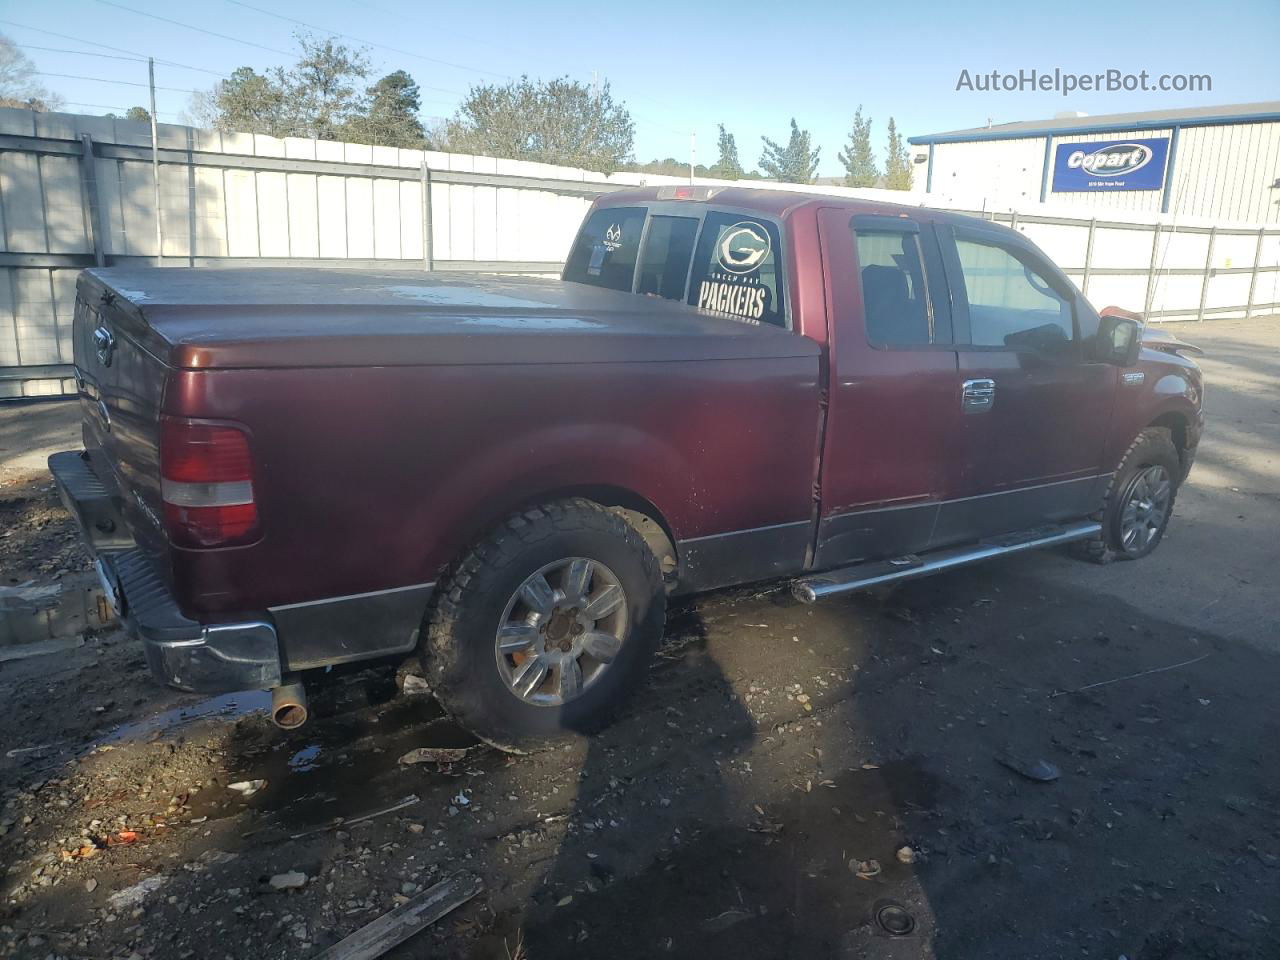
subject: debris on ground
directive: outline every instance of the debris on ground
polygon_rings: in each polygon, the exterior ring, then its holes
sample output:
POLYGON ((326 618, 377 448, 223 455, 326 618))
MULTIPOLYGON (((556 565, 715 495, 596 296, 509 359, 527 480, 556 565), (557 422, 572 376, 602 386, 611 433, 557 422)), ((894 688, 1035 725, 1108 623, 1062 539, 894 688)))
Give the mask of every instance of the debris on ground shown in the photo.
POLYGON ((108 899, 108 905, 115 910, 123 910, 138 907, 153 893, 168 883, 168 877, 161 875, 154 875, 111 895, 108 899))
POLYGON ((431 762, 440 763, 451 763, 460 761, 465 758, 470 748, 449 748, 421 747, 410 751, 401 756, 399 762, 403 764, 414 764, 431 762))
POLYGON ((375 920, 321 953, 315 960, 374 960, 476 896, 485 886, 478 876, 470 874, 457 874, 442 881, 375 920))
POLYGON ((272 876, 269 881, 269 885, 273 890, 282 891, 300 889, 306 885, 308 879, 305 873, 295 870, 272 876))
POLYGON ((1060 776, 1060 771, 1057 766, 1043 759, 1032 760, 1006 753, 996 756, 997 763, 1029 780, 1037 782, 1049 782, 1056 781, 1060 776))
POLYGON ((848 865, 858 878, 869 879, 878 876, 883 871, 880 862, 875 859, 868 859, 866 860, 850 860, 848 865))

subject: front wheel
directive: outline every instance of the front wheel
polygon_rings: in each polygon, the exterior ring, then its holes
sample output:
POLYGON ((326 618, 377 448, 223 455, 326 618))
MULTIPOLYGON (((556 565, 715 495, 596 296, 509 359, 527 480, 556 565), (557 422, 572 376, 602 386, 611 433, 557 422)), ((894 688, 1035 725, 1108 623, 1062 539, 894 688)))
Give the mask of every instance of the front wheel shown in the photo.
POLYGON ((1094 559, 1134 560, 1147 556, 1160 544, 1170 520, 1182 470, 1178 453, 1167 428, 1151 427, 1141 432, 1127 451, 1109 489, 1102 517, 1102 540, 1090 543, 1094 559))
POLYGON ((568 732, 589 733, 604 725, 643 680, 662 633, 666 596, 657 561, 639 533, 618 515, 593 502, 579 499, 550 503, 513 515, 477 544, 444 575, 429 617, 423 662, 440 703, 461 725, 502 749, 527 749, 568 732))

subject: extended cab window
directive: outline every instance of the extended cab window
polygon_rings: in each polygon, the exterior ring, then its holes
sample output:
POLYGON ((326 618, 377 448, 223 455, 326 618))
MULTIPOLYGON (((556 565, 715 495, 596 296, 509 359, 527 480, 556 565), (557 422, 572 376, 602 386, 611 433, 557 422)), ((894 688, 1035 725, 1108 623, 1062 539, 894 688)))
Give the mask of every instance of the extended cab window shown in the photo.
POLYGON ((956 244, 969 306, 970 343, 980 346, 1026 347, 1051 351, 1068 351, 1074 337, 1072 301, 1052 285, 1040 272, 1002 245, 957 236, 956 244))
POLYGON ((674 300, 683 299, 698 226, 697 218, 662 216, 652 216, 646 233, 636 292, 674 300))
POLYGON ((918 233, 914 231, 858 229, 855 234, 868 341, 876 345, 923 345, 932 342, 928 298, 918 233))
POLYGON ((638 250, 646 212, 644 208, 618 207, 607 207, 596 211, 586 221, 566 262, 562 279, 622 291, 631 291, 638 250))
POLYGON ((688 302, 704 311, 748 323, 786 326, 778 231, 774 225, 766 221, 729 213, 711 212, 706 215, 695 253, 688 302))

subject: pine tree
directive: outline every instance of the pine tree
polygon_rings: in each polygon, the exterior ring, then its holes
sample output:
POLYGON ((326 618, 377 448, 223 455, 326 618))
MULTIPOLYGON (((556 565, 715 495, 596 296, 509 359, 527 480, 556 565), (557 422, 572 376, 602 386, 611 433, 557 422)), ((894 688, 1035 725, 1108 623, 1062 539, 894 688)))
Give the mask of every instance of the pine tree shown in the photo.
POLYGON ((398 70, 383 77, 367 90, 367 110, 347 123, 343 132, 344 138, 351 141, 415 149, 423 147, 426 133, 418 116, 421 106, 419 87, 409 74, 402 70, 398 70))
POLYGON ((854 115, 848 146, 845 151, 838 154, 838 158, 846 170, 845 185, 853 187, 873 187, 877 185, 880 175, 875 159, 871 141, 871 119, 863 117, 861 104, 854 115))
POLYGON ((820 149, 811 149, 811 137, 809 131, 800 129, 792 117, 790 138, 785 148, 767 137, 761 136, 764 146, 759 165, 766 175, 782 182, 807 184, 812 182, 818 166, 820 149))
POLYGON ((710 168, 709 175, 717 179, 736 180, 743 177, 744 172, 739 160, 735 137, 726 131, 724 124, 719 124, 718 144, 719 156, 717 162, 710 168))
POLYGON ((905 143, 898 131, 894 120, 891 116, 888 123, 888 154, 886 164, 885 188, 895 190, 910 190, 912 186, 912 173, 910 157, 905 143))

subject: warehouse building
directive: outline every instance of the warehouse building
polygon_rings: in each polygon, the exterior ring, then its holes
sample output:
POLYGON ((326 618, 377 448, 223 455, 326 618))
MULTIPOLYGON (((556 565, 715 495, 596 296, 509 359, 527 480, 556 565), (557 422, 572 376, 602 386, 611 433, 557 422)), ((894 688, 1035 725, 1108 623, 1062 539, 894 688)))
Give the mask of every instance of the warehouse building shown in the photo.
POLYGON ((1262 103, 1092 116, 1069 114, 1042 121, 1022 121, 910 138, 916 165, 916 189, 970 202, 977 197, 994 204, 1018 205, 1036 201, 1077 209, 1086 216, 1122 211, 1206 217, 1222 222, 1280 223, 1280 101, 1262 103))

